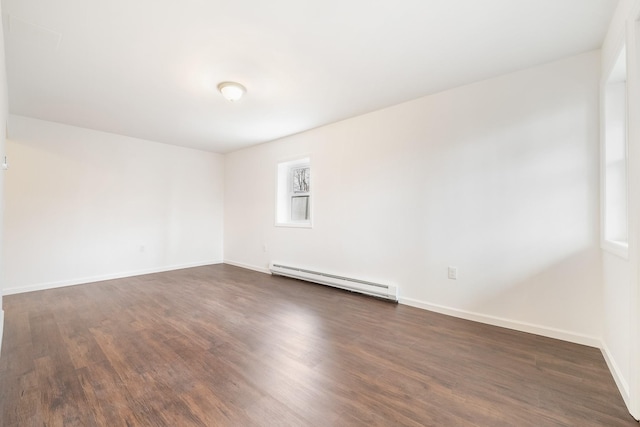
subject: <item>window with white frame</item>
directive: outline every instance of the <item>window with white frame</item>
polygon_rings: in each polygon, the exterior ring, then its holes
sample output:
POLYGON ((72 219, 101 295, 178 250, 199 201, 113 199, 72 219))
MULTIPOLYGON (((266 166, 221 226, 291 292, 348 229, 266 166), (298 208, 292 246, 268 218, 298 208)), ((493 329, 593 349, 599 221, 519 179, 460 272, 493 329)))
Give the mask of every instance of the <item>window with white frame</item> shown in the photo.
POLYGON ((604 139, 602 177, 603 181, 603 247, 612 252, 625 256, 628 246, 627 156, 627 122, 626 51, 623 47, 614 66, 604 85, 604 139))
POLYGON ((279 163, 277 169, 277 188, 276 221, 276 225, 288 226, 311 227, 311 203, 312 199, 311 192, 311 169, 309 156, 298 159, 279 163))

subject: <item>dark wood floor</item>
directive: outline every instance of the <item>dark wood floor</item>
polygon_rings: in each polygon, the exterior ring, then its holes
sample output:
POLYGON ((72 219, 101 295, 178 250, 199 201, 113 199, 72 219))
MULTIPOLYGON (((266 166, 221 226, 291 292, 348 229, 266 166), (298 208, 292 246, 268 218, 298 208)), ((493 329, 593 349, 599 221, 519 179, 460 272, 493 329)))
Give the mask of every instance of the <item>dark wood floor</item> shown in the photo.
POLYGON ((217 265, 5 297, 5 328, 0 367, 0 410, 4 426, 476 426, 639 426, 628 414, 600 352, 592 348, 470 322, 329 288, 266 275, 226 265, 217 265))

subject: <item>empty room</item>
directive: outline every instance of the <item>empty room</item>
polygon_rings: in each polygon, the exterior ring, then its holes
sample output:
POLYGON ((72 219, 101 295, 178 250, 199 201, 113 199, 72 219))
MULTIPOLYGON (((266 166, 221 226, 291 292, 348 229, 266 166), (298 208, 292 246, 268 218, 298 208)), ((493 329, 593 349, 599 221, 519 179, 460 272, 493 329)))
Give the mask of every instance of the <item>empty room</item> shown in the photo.
POLYGON ((640 0, 461 0, 337 1, 115 0, 96 2, 64 0, 1 0, 0 45, 0 426, 518 426, 637 426, 640 415, 640 119, 640 0))

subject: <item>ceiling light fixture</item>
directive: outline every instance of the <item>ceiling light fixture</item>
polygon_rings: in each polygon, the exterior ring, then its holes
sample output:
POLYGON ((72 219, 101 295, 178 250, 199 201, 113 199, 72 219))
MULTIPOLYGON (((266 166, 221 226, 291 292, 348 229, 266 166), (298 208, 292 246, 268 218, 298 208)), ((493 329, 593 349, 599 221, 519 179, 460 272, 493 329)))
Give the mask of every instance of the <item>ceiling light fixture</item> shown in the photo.
POLYGON ((240 100, 246 91, 246 88, 240 84, 235 82, 223 82, 218 85, 218 89, 223 96, 223 97, 232 102, 240 100))

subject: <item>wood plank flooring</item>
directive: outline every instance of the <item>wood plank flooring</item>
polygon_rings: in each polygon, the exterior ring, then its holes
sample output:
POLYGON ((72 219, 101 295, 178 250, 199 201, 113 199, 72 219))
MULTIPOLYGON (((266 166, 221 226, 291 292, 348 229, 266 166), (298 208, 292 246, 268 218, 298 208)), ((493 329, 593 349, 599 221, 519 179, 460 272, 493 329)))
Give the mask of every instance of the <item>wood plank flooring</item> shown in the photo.
POLYGON ((638 426, 627 411, 598 349, 475 323, 317 285, 262 274, 226 265, 216 265, 4 297, 5 327, 0 366, 0 412, 3 426, 519 426, 638 426))

